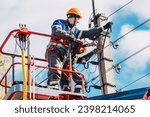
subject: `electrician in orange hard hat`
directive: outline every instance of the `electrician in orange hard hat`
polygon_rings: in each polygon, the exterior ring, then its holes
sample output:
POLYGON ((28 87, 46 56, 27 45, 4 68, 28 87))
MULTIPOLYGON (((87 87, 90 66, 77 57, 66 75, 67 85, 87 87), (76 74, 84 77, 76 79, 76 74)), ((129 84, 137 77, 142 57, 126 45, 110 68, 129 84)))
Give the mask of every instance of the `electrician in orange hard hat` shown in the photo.
MULTIPOLYGON (((110 22, 108 22, 105 26, 101 27, 97 27, 89 30, 79 30, 76 26, 79 21, 82 17, 82 16, 77 8, 72 8, 68 10, 66 14, 67 16, 67 20, 59 19, 54 21, 51 27, 52 31, 52 35, 59 37, 60 38, 51 38, 49 44, 48 44, 46 53, 49 67, 60 68, 64 68, 63 62, 67 55, 68 47, 69 43, 75 43, 76 41, 76 39, 88 38, 92 40, 96 39, 92 37, 97 36, 99 36, 103 30, 110 28, 112 23, 110 22), (66 39, 68 40, 63 40, 66 39)), ((62 75, 62 72, 58 70, 49 70, 48 75, 48 79, 47 83, 51 88, 58 89, 59 83, 61 86, 62 90, 67 91, 69 91, 69 81, 67 81, 63 79, 61 79, 62 75)), ((75 92, 78 93, 80 92, 82 83, 81 76, 77 74, 73 74, 73 79, 76 84, 75 87, 75 92)), ((74 54, 74 51, 71 53, 74 54)), ((73 70, 75 71, 74 67, 73 70)))
POLYGON ((82 18, 80 11, 76 8, 73 8, 69 9, 66 15, 68 15, 66 16, 74 14, 75 15, 80 19, 82 18))

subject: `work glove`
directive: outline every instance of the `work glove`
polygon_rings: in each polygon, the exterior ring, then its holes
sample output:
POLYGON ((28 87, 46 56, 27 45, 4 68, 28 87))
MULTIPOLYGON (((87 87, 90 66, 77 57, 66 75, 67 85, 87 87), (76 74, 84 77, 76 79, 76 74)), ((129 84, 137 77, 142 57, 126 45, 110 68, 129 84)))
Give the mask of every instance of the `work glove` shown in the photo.
POLYGON ((76 39, 72 36, 68 34, 67 33, 66 37, 69 41, 74 42, 75 40, 76 39))
POLYGON ((107 24, 103 26, 104 30, 107 29, 111 28, 111 27, 113 23, 112 22, 108 22, 107 24))

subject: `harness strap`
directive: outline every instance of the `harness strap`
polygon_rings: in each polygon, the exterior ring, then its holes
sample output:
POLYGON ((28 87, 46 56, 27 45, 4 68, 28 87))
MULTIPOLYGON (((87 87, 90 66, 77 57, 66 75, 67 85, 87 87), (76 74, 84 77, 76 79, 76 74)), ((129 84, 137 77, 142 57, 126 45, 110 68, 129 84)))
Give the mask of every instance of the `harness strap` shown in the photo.
POLYGON ((69 44, 68 45, 68 41, 65 39, 61 39, 57 40, 50 40, 50 42, 57 44, 55 45, 62 44, 64 47, 65 48, 67 49, 69 44))

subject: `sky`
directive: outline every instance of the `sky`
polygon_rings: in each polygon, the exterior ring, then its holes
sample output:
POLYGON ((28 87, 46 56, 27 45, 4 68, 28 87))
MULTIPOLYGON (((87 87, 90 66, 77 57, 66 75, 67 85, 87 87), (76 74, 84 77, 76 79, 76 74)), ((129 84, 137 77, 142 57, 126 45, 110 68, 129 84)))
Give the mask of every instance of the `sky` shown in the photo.
MULTIPOLYGON (((84 29, 88 29, 88 21, 89 17, 92 12, 92 0, 32 0, 1 0, 0 3, 0 45, 2 43, 10 31, 14 29, 18 29, 20 24, 26 24, 29 30, 31 31, 43 33, 50 34, 51 29, 50 27, 54 20, 59 19, 66 19, 66 13, 69 8, 75 7, 80 10, 83 17, 77 27, 82 30, 84 29)), ((146 20, 150 18, 150 6, 149 8, 150 0, 135 0, 124 8, 109 18, 108 21, 112 21, 113 23, 110 41, 114 41, 115 40, 122 35, 126 33, 132 29, 146 20)), ((150 48, 145 49, 145 50, 124 62, 121 65, 122 68, 120 74, 117 74, 113 69, 117 88, 117 90, 125 86, 140 77, 150 72, 150 48)), ((136 30, 126 36, 119 41, 120 44, 118 49, 116 50, 111 47, 113 61, 113 65, 118 63, 127 57, 131 55, 142 48, 150 44, 150 23, 146 23, 146 24, 142 26, 136 30)), ((106 16, 108 16, 116 10, 131 0, 95 0, 95 7, 99 13, 105 13, 106 16)), ((45 50, 48 43, 49 39, 46 38, 33 36, 31 42, 31 54, 39 57, 44 58, 45 50)), ((122 90, 128 90, 150 86, 150 75, 132 85, 122 90)), ((91 72, 88 70, 83 72, 87 79, 96 76, 98 73, 98 69, 94 74, 90 74, 95 66, 90 67, 91 72)), ((10 48, 6 48, 6 51, 16 52, 15 49, 15 44, 13 38, 12 40, 13 42, 10 41, 8 45, 6 45, 10 48)), ((86 95, 91 96, 99 95, 100 91, 98 91, 91 89, 91 93, 86 95)), ((84 68, 81 66, 77 69, 81 70, 84 68)), ((17 48, 17 53, 20 53, 19 48, 17 48)), ((97 78, 94 82, 99 80, 97 78)))

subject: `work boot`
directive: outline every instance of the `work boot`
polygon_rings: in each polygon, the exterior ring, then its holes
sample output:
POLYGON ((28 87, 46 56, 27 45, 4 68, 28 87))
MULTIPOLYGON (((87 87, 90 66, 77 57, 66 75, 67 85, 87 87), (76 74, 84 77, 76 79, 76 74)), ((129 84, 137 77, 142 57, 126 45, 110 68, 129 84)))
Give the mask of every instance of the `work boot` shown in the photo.
POLYGON ((82 86, 80 85, 76 85, 74 91, 76 93, 81 93, 82 86))
POLYGON ((48 84, 48 88, 52 89, 59 90, 59 88, 58 81, 51 81, 49 85, 48 84))
POLYGON ((51 85, 47 87, 51 89, 59 90, 59 86, 57 85, 51 85))
POLYGON ((70 91, 70 89, 68 85, 63 85, 63 86, 62 90, 65 91, 71 92, 70 91))
POLYGON ((81 88, 75 88, 74 92, 77 93, 81 93, 81 88))

